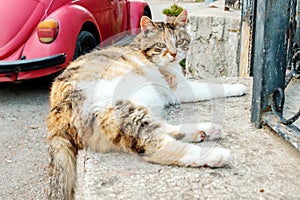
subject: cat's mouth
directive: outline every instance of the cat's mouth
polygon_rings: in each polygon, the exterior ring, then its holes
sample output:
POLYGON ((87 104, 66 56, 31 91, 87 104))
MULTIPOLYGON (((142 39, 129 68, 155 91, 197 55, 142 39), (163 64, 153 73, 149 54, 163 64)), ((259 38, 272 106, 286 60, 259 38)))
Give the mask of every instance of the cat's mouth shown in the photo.
POLYGON ((171 58, 170 62, 175 62, 177 60, 177 56, 175 55, 174 57, 174 54, 171 58))

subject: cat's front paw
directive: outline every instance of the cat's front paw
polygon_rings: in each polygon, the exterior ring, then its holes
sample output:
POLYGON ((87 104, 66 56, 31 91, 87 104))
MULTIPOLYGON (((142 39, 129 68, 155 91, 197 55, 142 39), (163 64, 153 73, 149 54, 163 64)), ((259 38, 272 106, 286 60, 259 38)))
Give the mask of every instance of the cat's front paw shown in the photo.
POLYGON ((236 84, 237 94, 240 96, 246 94, 247 90, 247 87, 245 85, 241 84, 236 84))
POLYGON ((210 153, 206 156, 205 160, 205 164, 204 165, 211 167, 222 167, 229 164, 229 163, 231 159, 231 155, 229 150, 224 148, 220 148, 216 147, 217 148, 213 148, 210 153))
POLYGON ((222 134, 222 126, 218 124, 212 123, 200 123, 199 125, 198 123, 196 135, 198 135, 195 141, 211 140, 215 140, 220 138, 222 134))
POLYGON ((226 85, 224 89, 225 89, 225 95, 226 97, 237 96, 241 96, 245 94, 246 94, 247 90, 247 87, 245 85, 241 84, 234 84, 230 85, 226 85))

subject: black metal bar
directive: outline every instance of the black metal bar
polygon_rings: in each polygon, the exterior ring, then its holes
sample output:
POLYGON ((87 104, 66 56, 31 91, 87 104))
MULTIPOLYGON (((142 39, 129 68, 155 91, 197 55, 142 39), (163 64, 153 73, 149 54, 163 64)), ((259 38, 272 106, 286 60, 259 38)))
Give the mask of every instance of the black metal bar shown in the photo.
POLYGON ((284 88, 285 80, 285 74, 287 62, 287 38, 286 38, 289 27, 290 0, 271 0, 269 1, 254 1, 255 12, 254 15, 254 33, 253 56, 252 69, 253 67, 253 92, 251 112, 251 120, 255 125, 256 127, 260 128, 262 124, 262 114, 268 110, 268 101, 267 97, 277 88, 284 88))
POLYGON ((295 115, 288 119, 282 122, 282 123, 286 125, 290 125, 300 118, 300 110, 299 108, 298 112, 295 113, 295 115))
POLYGON ((300 118, 300 109, 295 115, 288 119, 285 119, 282 114, 283 112, 285 97, 283 89, 279 88, 276 88, 273 93, 273 94, 270 95, 268 101, 268 105, 270 106, 272 113, 278 117, 280 123, 284 124, 285 125, 290 125, 300 118))
POLYGON ((295 0, 296 2, 296 11, 295 15, 296 14, 295 18, 296 24, 295 38, 295 42, 298 44, 300 44, 300 0, 295 0))
POLYGON ((290 0, 290 9, 289 26, 289 30, 287 33, 287 44, 288 42, 287 51, 287 66, 289 69, 292 65, 292 58, 294 54, 294 46, 298 43, 295 43, 295 38, 296 26, 296 22, 295 18, 296 14, 296 0, 290 0))

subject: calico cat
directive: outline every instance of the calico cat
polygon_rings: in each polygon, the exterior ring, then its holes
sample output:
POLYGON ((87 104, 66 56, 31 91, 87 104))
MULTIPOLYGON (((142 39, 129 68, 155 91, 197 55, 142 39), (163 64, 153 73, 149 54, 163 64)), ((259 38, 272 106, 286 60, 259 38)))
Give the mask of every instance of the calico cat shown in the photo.
POLYGON ((166 106, 187 102, 193 102, 222 97, 239 96, 245 94, 246 86, 239 84, 227 84, 221 85, 205 83, 190 82, 185 79, 178 63, 186 54, 189 48, 190 38, 185 29, 187 21, 187 13, 185 9, 173 22, 157 23, 146 17, 141 18, 141 33, 137 35, 131 45, 123 47, 110 47, 92 52, 79 58, 70 64, 61 75, 56 78, 52 86, 50 97, 50 112, 47 119, 47 125, 49 133, 47 137, 50 161, 49 166, 50 174, 49 183, 50 187, 48 195, 49 199, 73 199, 76 185, 76 163, 78 151, 84 148, 99 152, 108 152, 118 150, 129 152, 139 155, 146 161, 167 165, 187 166, 196 167, 200 166, 221 167, 227 164, 230 160, 230 151, 223 148, 203 148, 187 142, 196 142, 219 138, 222 132, 221 126, 213 123, 201 123, 194 126, 190 125, 172 125, 160 120, 166 106))

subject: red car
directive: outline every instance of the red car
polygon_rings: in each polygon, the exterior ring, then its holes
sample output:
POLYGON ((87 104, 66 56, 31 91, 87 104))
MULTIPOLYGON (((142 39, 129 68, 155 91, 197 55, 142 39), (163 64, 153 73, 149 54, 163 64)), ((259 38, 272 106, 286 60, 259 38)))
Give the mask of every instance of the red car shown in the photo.
POLYGON ((72 60, 89 51, 109 38, 114 36, 114 40, 118 40, 125 35, 120 33, 124 32, 136 34, 139 27, 140 18, 145 15, 151 18, 151 12, 147 3, 142 0, 0 0, 0 82, 11 82, 45 76, 59 71, 66 67, 72 60))

